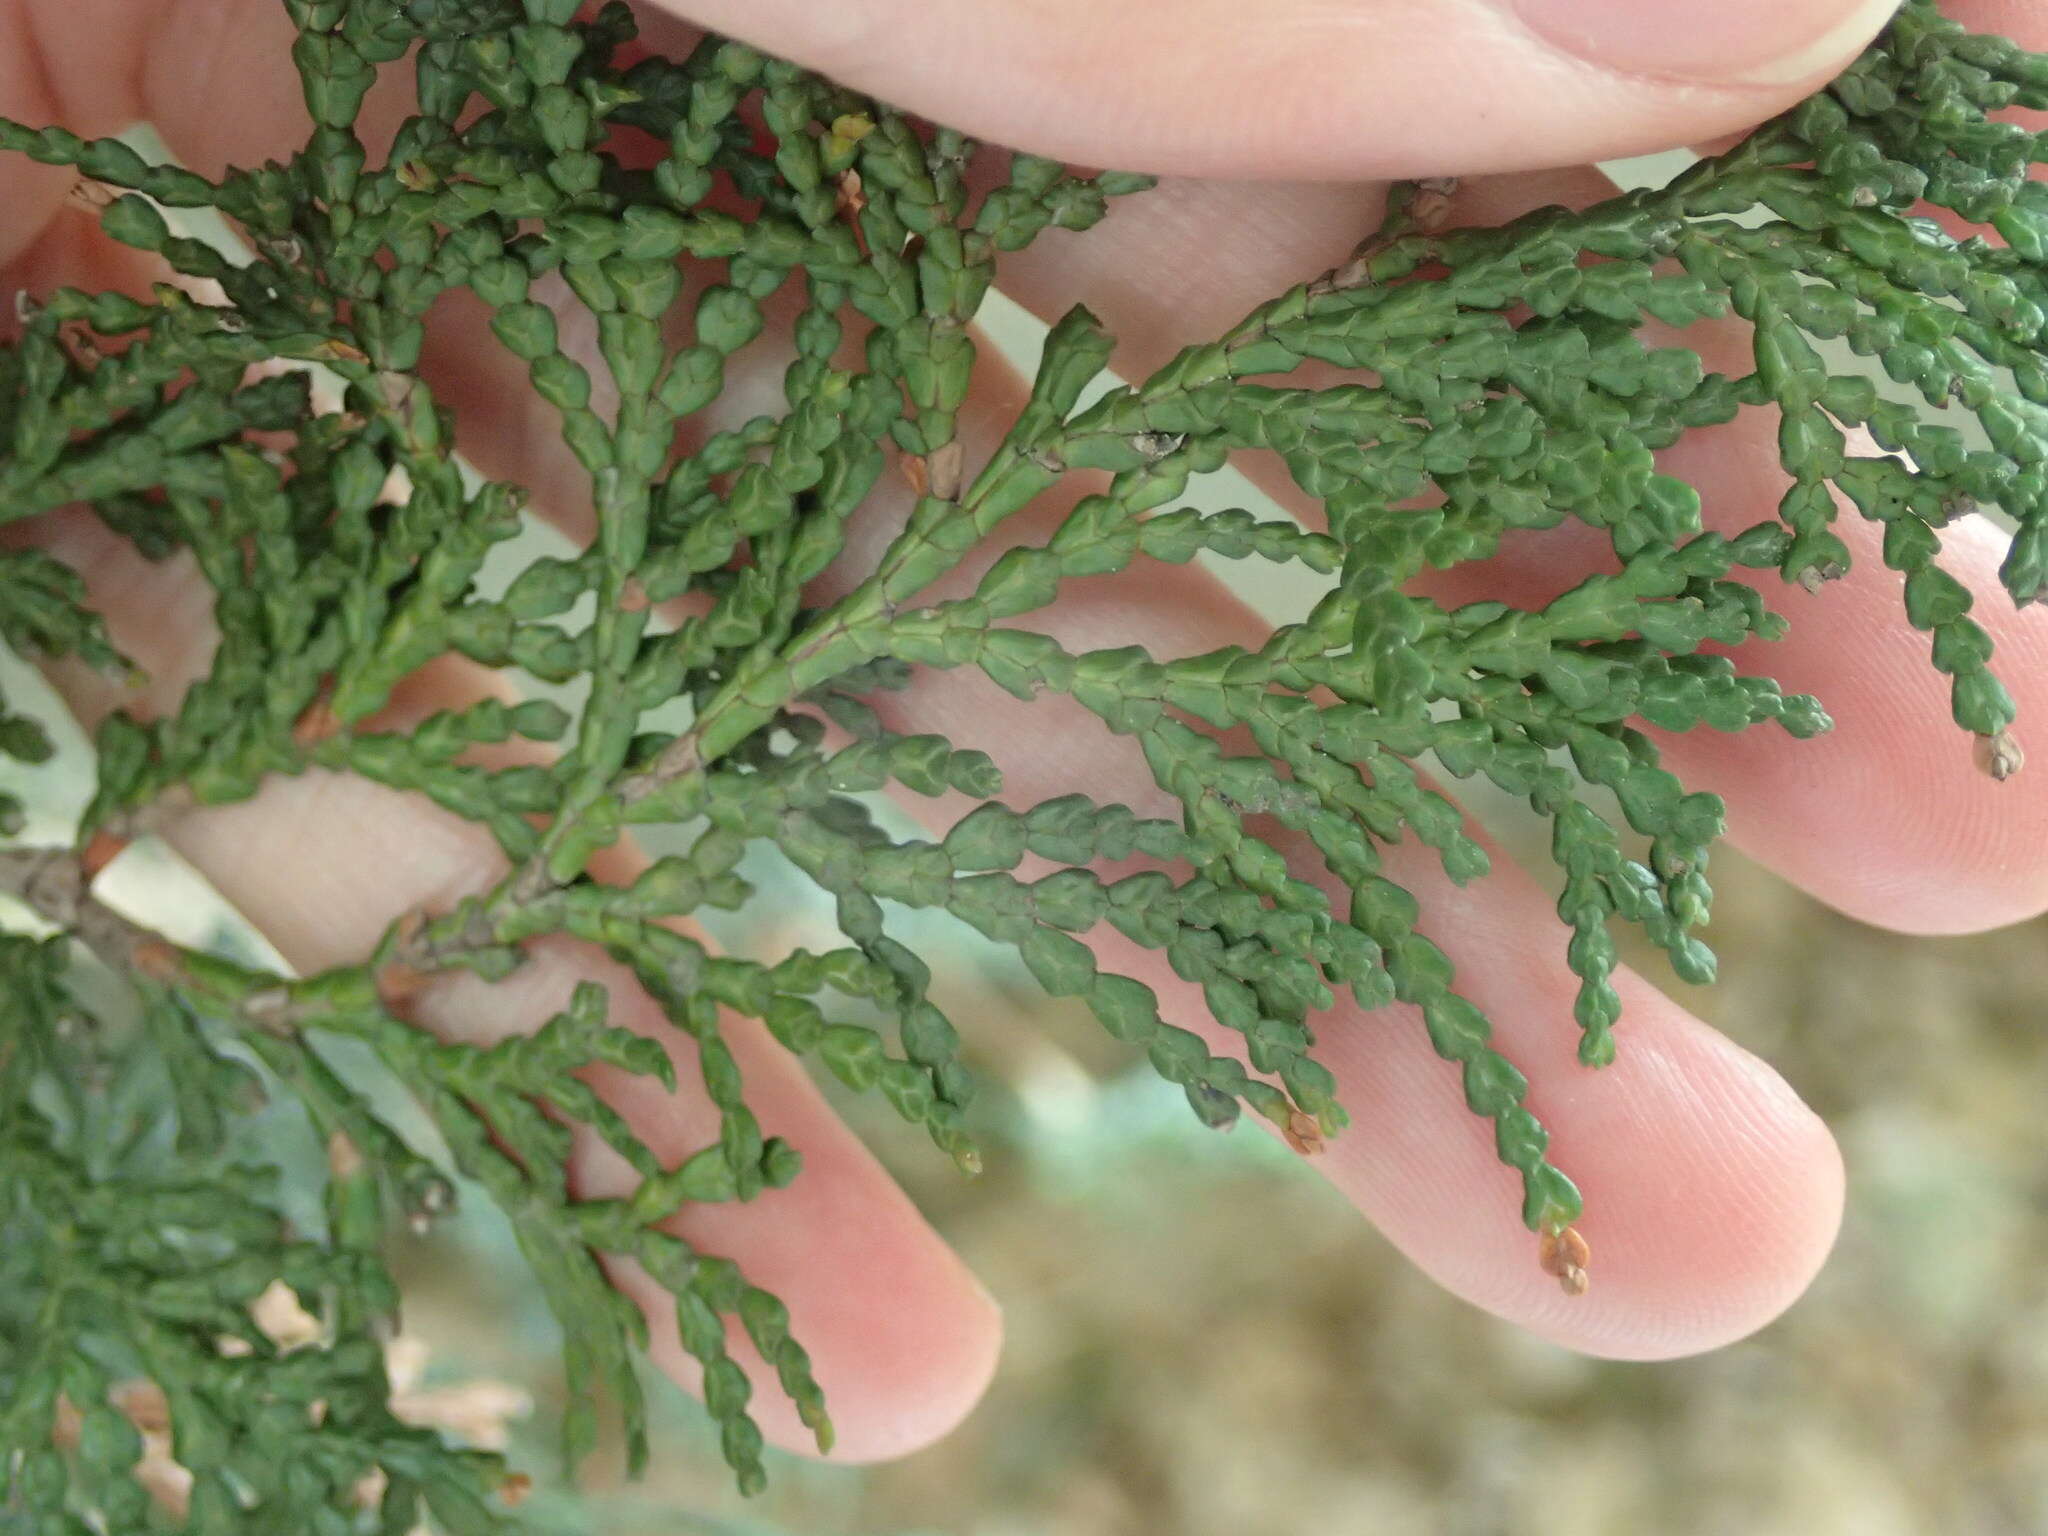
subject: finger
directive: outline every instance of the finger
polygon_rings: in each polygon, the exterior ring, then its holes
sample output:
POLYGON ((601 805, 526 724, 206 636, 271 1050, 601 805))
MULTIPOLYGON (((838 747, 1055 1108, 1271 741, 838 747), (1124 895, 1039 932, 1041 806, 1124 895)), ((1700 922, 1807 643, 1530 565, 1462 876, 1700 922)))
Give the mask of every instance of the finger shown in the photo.
POLYGON ((1082 163, 1184 175, 1307 178, 1464 174, 1573 163, 1669 147, 1756 122, 1787 106, 1853 57, 1896 7, 1890 0, 1714 0, 1673 13, 1629 0, 1277 0, 1252 7, 1225 0, 1097 5, 1084 0, 868 0, 829 6, 798 0, 663 0, 680 13, 982 138, 1082 163))
MULTIPOLYGON (((994 1304, 852 1133, 832 1113, 793 1058, 750 1021, 727 1017, 723 1025, 766 1133, 785 1136, 806 1157, 803 1177, 746 1205, 689 1207, 672 1228, 696 1246, 734 1258, 753 1281, 783 1297, 843 1431, 837 1454, 854 1461, 902 1454, 944 1434, 977 1400, 992 1371, 1001 1328, 994 1304)), ((350 775, 314 773, 268 780, 252 801, 187 814, 168 827, 166 837, 303 972, 360 959, 402 912, 442 909, 497 882, 507 865, 485 831, 426 802, 350 775)), ((153 566, 81 509, 7 527, 10 542, 31 540, 84 575, 93 607, 106 616, 113 641, 150 673, 148 687, 132 693, 74 663, 51 668, 60 691, 88 726, 117 705, 147 714, 171 709, 206 668, 215 639, 210 591, 184 555, 153 566)), ((599 979, 612 991, 614 1020, 668 1042, 685 1089, 671 1097, 646 1081, 603 1074, 601 1085, 665 1164, 716 1141, 718 1114, 695 1079, 694 1058, 629 976, 591 947, 553 939, 535 946, 531 964, 502 987, 459 982, 431 990, 417 1002, 417 1018, 449 1036, 487 1041, 531 1031, 562 1006, 577 979, 599 979)), ((84 217, 65 217, 9 276, 33 292, 58 279, 146 291, 150 272, 139 257, 104 242, 84 217)), ((439 708, 458 708, 503 685, 482 669, 454 661, 417 678, 372 729, 398 729, 439 708)), ((758 1418, 775 1442, 801 1450, 810 1438, 750 1346, 735 1336, 733 1350, 756 1374, 758 1418)), ((653 1317, 658 1362, 690 1384, 697 1369, 676 1343, 673 1303, 627 1277, 653 1317)), ((616 1160, 582 1136, 573 1163, 577 1178, 600 1195, 627 1187, 616 1160)), ((608 878, 631 879, 643 864, 629 849, 616 855, 608 878)))

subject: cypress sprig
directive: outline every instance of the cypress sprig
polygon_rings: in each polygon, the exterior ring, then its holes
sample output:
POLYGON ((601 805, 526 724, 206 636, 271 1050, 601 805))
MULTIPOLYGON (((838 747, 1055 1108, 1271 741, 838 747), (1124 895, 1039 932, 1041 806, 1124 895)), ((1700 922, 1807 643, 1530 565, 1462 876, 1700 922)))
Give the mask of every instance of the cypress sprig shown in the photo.
MULTIPOLYGON (((984 455, 958 431, 982 364, 972 323, 1009 254, 1050 228, 1084 230, 1148 181, 1017 154, 986 193, 967 172, 984 147, 739 44, 710 37, 680 61, 631 53, 632 13, 562 0, 288 0, 312 138, 217 182, 64 129, 0 121, 0 149, 78 170, 109 234, 181 275, 146 299, 65 290, 24 296, 0 360, 0 522, 82 502, 151 560, 186 551, 212 590, 220 640, 207 674, 156 719, 115 712, 99 730, 96 790, 72 847, 0 849, 0 885, 52 928, 0 948, 0 1507, 42 1529, 137 1528, 149 1515, 113 1383, 144 1376, 165 1394, 196 1531, 346 1529, 373 1473, 381 1528, 500 1529, 505 1468, 392 1420, 377 1339, 398 1298, 378 1254, 390 1216, 428 1224, 464 1176, 504 1209, 567 1340, 571 1461, 596 1443, 600 1394, 623 1411, 631 1465, 648 1455, 636 1365, 648 1331, 604 1266, 630 1259, 666 1290, 742 1488, 761 1486, 761 1439, 727 1329, 752 1340, 825 1448, 833 1433, 794 1319, 723 1257, 694 1251, 663 1224, 687 1204, 751 1199, 801 1176, 797 1152, 758 1122, 721 1019, 728 1009, 899 1113, 971 1172, 973 1070, 892 909, 942 910, 1011 949, 1049 995, 1076 998, 1222 1129, 1248 1106, 1309 1154, 1347 1120, 1315 1045, 1332 1009, 1409 1003, 1517 1176, 1542 1264, 1576 1292, 1589 1282, 1578 1192, 1416 897, 1385 872, 1384 849, 1414 837, 1458 884, 1487 877, 1488 857, 1419 764, 1490 781, 1549 820, 1585 1065, 1623 1048, 1614 923, 1635 924, 1687 982, 1712 979, 1707 872, 1724 807, 1668 772, 1646 730, 1828 729, 1824 707, 1705 650, 1784 632, 1743 568, 1816 588, 1848 570, 1844 509, 1870 520, 1987 773, 2018 770, 2012 707, 1966 589, 1942 568, 1942 528, 1995 507, 2015 529, 2000 578, 2017 604, 2048 589, 2048 191, 2027 177, 2043 141, 1989 114, 2048 105, 2048 59, 1961 29, 1916 0, 1840 81, 1667 185, 1481 230, 1444 228, 1445 184, 1402 184, 1372 239, 1138 382, 1102 384, 1115 342, 1079 307, 1051 327, 1025 405, 984 455), (360 774, 488 828, 510 873, 452 910, 410 913, 352 963, 293 978, 171 943, 101 903, 93 878, 136 835, 309 769, 360 774), (671 1168, 578 1073, 595 1066, 674 1083, 664 1042, 614 1026, 594 985, 533 1035, 487 1047, 437 1040, 410 1016, 422 987, 456 968, 501 981, 551 934, 602 945, 661 1009, 719 1113, 716 1137, 671 1168), (582 548, 486 586, 485 562, 524 526, 525 490, 468 473, 458 424, 418 371, 435 301, 477 297, 585 476, 594 529, 582 548), (1135 744, 1175 814, 1150 818, 1079 793, 1017 806, 982 745, 889 730, 872 698, 965 667, 1024 700, 1059 693, 1135 744), (1330 589, 1255 649, 1072 651, 1030 623, 1069 583, 1202 556, 1299 564, 1330 589), (1704 531, 1696 489, 1656 469, 1655 452, 1748 406, 1775 410, 1789 487, 1775 517, 1731 537, 1704 531), (768 962, 711 955, 676 920, 757 901, 740 859, 768 846, 833 900, 845 946, 768 962), (1618 564, 1539 607, 1437 604, 1409 586, 1567 518, 1604 531, 1618 564), (323 1227, 292 1229, 267 1174, 222 1154, 258 1085, 296 1101, 329 1152, 323 1227), (376 723, 402 682, 444 655, 578 689, 576 706, 488 699, 396 732, 376 723), (1265 449, 1325 515, 1321 529, 1185 504, 1191 480, 1265 449), (1088 943, 1110 933, 1163 954, 1243 1048, 1221 1053, 1088 943), (794 315, 778 410, 706 429, 736 361, 768 339, 770 304, 794 315), (916 493, 903 527, 836 598, 815 595, 893 459, 916 493), (452 1161, 416 1148, 331 1061, 339 1040, 365 1046, 414 1092, 452 1161), (1734 314, 1753 329, 1753 366, 1724 375, 1642 330, 1734 314), (859 797, 886 788, 979 801, 929 841, 893 835, 859 797), (355 132, 369 85, 410 54, 418 104, 380 157, 355 132), (249 1302, 279 1280, 324 1322, 320 1349, 286 1353, 252 1323, 249 1302), (680 847, 623 887, 591 876, 595 856, 641 826, 684 828, 680 847), (1004 524, 1077 471, 1106 472, 1043 542, 1016 542, 1004 524), (633 1171, 615 1199, 575 1194, 566 1159, 579 1126, 633 1171), (218 209, 247 244, 238 259, 184 231, 188 209, 218 209), (994 544, 1002 552, 964 596, 935 597, 939 581, 994 544), (1314 389, 1289 380, 1310 359, 1375 379, 1314 389), (1268 820, 1299 834, 1319 870, 1260 836, 1268 820), (77 980, 100 967, 126 980, 125 1003, 77 980), (489 767, 477 747, 556 744, 489 767), (1587 785, 1613 793, 1624 826, 1590 808, 1587 785), (662 150, 622 157, 619 128, 662 150), (577 310, 595 348, 564 343, 577 310)), ((19 650, 126 672, 74 572, 43 553, 0 554, 0 637, 19 650)), ((51 752, 42 724, 0 709, 0 752, 27 763, 51 752)))

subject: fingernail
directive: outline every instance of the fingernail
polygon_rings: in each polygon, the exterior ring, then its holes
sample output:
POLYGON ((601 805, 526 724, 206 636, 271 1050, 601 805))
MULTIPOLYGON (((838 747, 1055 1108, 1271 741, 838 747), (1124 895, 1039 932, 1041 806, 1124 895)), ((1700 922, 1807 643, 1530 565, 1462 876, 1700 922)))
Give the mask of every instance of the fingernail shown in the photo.
POLYGON ((1898 9, 1899 0, 1694 0, 1682 5, 1645 0, 1510 0, 1516 15, 1548 43, 1574 56, 1616 72, 1716 84, 1770 86, 1794 85, 1846 64, 1898 9))

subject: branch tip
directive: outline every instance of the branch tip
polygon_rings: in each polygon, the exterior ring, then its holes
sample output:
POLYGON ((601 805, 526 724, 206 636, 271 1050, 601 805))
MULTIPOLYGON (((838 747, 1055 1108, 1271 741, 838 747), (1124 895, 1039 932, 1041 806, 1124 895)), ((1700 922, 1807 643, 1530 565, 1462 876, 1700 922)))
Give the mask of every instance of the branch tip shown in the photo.
POLYGON ((1290 1112, 1282 1131, 1287 1144, 1299 1155, 1308 1156, 1320 1155, 1325 1149, 1325 1142, 1321 1126, 1315 1117, 1300 1109, 1295 1109, 1290 1112))
POLYGON ((1556 1278, 1566 1295, 1576 1297, 1585 1294, 1589 1287, 1590 1247, 1584 1237, 1573 1227, 1567 1226, 1556 1232, 1543 1232, 1539 1245, 1539 1266, 1543 1272, 1556 1278))
POLYGON ((2014 777, 2025 765, 2025 753, 2016 738, 2007 730, 2001 730, 1991 735, 1980 735, 1975 738, 1973 754, 1977 769, 1999 783, 2014 777))

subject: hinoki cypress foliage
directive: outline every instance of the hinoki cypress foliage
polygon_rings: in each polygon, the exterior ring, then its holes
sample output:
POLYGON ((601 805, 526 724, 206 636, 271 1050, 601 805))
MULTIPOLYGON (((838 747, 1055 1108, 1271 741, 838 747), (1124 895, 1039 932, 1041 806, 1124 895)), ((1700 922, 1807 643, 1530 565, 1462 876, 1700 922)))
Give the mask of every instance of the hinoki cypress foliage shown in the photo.
MULTIPOLYGON (((967 454, 956 427, 975 380, 974 317, 1008 253, 1147 184, 1018 154, 993 192, 969 194, 974 145, 745 47, 711 38, 684 60, 622 56, 634 23, 620 4, 579 21, 576 0, 287 0, 314 135, 298 152, 217 182, 54 127, 0 121, 0 150, 76 168, 109 233, 192 280, 139 298, 64 290, 23 296, 0 366, 0 521, 82 502, 152 559, 188 550, 214 591, 218 651, 174 710, 100 728, 96 790, 73 847, 0 847, 0 885, 43 922, 0 943, 0 1510, 26 1530, 142 1529, 152 1519, 116 1383, 142 1377, 163 1393, 196 1531, 347 1530, 367 1497, 390 1532, 426 1511, 452 1532, 500 1528, 506 1468, 393 1418, 377 1340, 398 1299, 379 1248, 393 1214, 430 1222, 463 1175, 503 1207, 568 1340, 570 1459, 593 1445, 600 1398, 622 1408, 632 1464, 648 1455, 635 1367, 646 1324, 599 1263, 629 1257, 666 1289, 743 1488, 763 1480, 747 1380, 724 1342, 735 1318, 828 1446, 827 1409, 781 1302, 662 1226, 686 1203, 743 1200, 802 1176, 796 1151, 758 1124, 719 1020, 732 1010, 898 1111, 971 1172, 970 1074, 920 958, 890 934, 889 905, 942 909, 1015 951, 1049 994, 1079 999, 1222 1129, 1247 1106, 1308 1152, 1345 1126, 1313 1029, 1335 998, 1413 1004, 1522 1186, 1535 1263, 1584 1288, 1579 1196, 1412 895, 1380 871, 1384 845, 1420 838, 1458 883, 1486 877, 1488 859, 1418 764, 1489 780, 1550 819, 1586 1066, 1616 1053, 1615 920, 1637 925, 1688 982, 1710 980, 1708 862, 1723 806, 1669 774, 1640 727, 1825 731, 1823 707, 1701 650, 1783 630, 1740 567, 1814 586, 1847 569, 1842 506, 1872 520, 1987 773, 2017 769, 2011 705, 1938 533, 1964 511, 1999 508, 2016 527, 2002 579, 2022 605, 2048 581, 2048 205, 2035 135, 1987 114, 2048 103, 2048 59, 1957 28, 1916 0, 1844 79, 1667 186, 1485 229, 1441 229, 1441 188, 1401 186, 1372 240, 1134 385, 1091 396, 1114 341, 1080 308, 1052 327, 1026 404, 991 453, 967 454), (167 815, 314 769, 364 775, 487 826, 512 873, 454 910, 411 912, 353 964, 287 977, 170 943, 95 895, 98 870, 167 815), (407 1017, 421 984, 456 968, 503 980, 544 934, 603 945, 688 1039, 722 1121, 716 1141, 666 1168, 576 1072, 671 1073, 660 1042, 613 1026, 595 985, 536 1033, 487 1048, 438 1040, 407 1017), (585 472, 597 533, 573 558, 538 558, 493 597, 478 571, 521 526, 522 488, 465 477, 460 427, 416 371, 436 299, 471 289, 585 472), (1152 820, 1078 793, 1012 805, 984 743, 892 734, 866 699, 944 668, 975 668, 1020 699, 1064 693, 1136 744, 1180 815, 1152 820), (1031 624, 1068 581, 1201 554, 1306 565, 1335 587, 1255 650, 1071 652, 1031 624), (1789 488, 1776 517, 1729 538, 1702 530, 1697 492, 1655 468, 1655 450, 1745 407, 1775 407, 1789 488), (1620 563, 1534 611, 1409 595, 1419 573, 1488 557, 1506 533, 1569 519, 1604 530, 1620 563), (768 843, 836 902, 842 946, 761 962, 711 955, 672 920, 755 899, 737 863, 768 843), (330 1151, 323 1227, 287 1226, 268 1171, 224 1152, 258 1081, 298 1101, 330 1151), (485 701, 397 733, 369 726, 407 677, 447 653, 584 690, 579 708, 485 701), (1270 449, 1327 516, 1319 530, 1179 505, 1190 482, 1244 448, 1270 449), (779 293, 802 298, 779 412, 691 437, 779 293), (1103 925, 1165 954, 1244 1044, 1245 1065, 1164 1016, 1147 986, 1099 967, 1083 936, 1103 925), (842 597, 813 594, 892 464, 918 489, 909 520, 842 597), (1045 543, 1009 547, 965 597, 930 590, 1076 471, 1108 472, 1045 543), (419 1098, 455 1166, 414 1148, 333 1063, 336 1041, 367 1047, 419 1098), (1754 328, 1754 368, 1727 376, 1638 332, 1734 312, 1754 328), (898 840, 856 797, 889 786, 982 801, 936 841, 898 840), (391 67, 416 74, 418 111, 376 158, 353 131, 368 86, 391 67), (579 1123, 638 1170, 632 1194, 580 1198, 564 1168, 579 1123), (324 1347, 282 1352, 249 1306, 280 1280, 323 1320, 324 1347), (628 886, 593 879, 590 861, 636 827, 687 837, 628 886), (1303 834, 1346 894, 1334 902, 1255 833, 1266 819, 1303 834), (164 210, 218 209, 251 247, 242 262, 176 230, 164 210), (548 290, 590 312, 604 380, 566 351, 548 290), (469 749, 516 738, 562 744, 547 766, 479 767, 469 749), (1311 358, 1372 380, 1317 389, 1287 382, 1311 358), (1924 200, 2000 237, 1959 239, 1910 210, 1924 200), (667 147, 648 169, 614 154, 618 126, 667 147), (1579 791, 1611 789, 1643 858, 1579 791), (1090 866, 1137 856, 1144 870, 1105 882, 1090 866), (1817 341, 1880 360, 1890 387, 1817 341)), ((0 634, 21 651, 127 670, 65 565, 20 550, 0 555, 0 634)), ((4 714, 0 750, 31 763, 50 751, 35 719, 4 714)))

